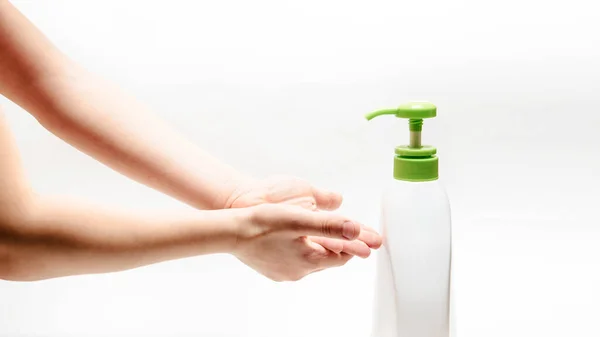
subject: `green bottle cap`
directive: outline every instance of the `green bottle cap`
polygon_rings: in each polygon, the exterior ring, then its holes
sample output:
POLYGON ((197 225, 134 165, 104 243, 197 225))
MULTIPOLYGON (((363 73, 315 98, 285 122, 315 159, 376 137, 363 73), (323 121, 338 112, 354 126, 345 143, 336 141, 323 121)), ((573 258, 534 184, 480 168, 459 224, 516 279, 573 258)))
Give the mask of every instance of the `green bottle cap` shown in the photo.
POLYGON ((438 158, 436 155, 437 151, 435 147, 421 145, 421 135, 423 119, 436 117, 437 111, 436 106, 428 102, 411 102, 400 105, 398 108, 392 109, 379 110, 366 115, 367 121, 382 115, 394 115, 399 118, 408 118, 410 134, 410 144, 396 147, 395 151, 393 177, 398 180, 417 182, 422 181, 430 181, 438 179, 438 158))

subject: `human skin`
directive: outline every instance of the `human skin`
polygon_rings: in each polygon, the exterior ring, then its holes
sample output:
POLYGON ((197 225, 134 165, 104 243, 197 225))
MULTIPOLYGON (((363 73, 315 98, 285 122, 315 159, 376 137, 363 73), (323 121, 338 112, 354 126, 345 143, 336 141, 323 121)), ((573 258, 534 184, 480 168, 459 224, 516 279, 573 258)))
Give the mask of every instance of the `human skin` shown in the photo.
MULTIPOLYGON (((95 74, 88 72, 59 51, 41 32, 6 0, 0 0, 0 93, 20 106, 35 117, 43 127, 66 142, 123 175, 199 209, 219 209, 231 207, 245 207, 265 203, 284 203, 297 205, 309 209, 334 210, 340 207, 343 198, 339 194, 316 187, 303 180, 292 177, 282 179, 277 177, 258 180, 243 174, 221 161, 186 139, 156 117, 148 107, 95 74)), ((354 242, 314 239, 329 249, 337 252, 341 246, 343 251, 364 258, 370 254, 370 248, 376 248, 382 238, 371 229, 364 226, 363 234, 354 242)))
POLYGON ((100 206, 58 196, 40 195, 31 188, 22 169, 13 137, 0 113, 0 279, 16 281, 33 281, 73 275, 115 272, 170 260, 206 254, 223 253, 231 254, 250 267, 275 281, 297 280, 316 271, 345 264, 353 255, 342 252, 334 252, 309 240, 308 236, 352 243, 360 234, 362 225, 338 214, 312 211, 295 205, 269 204, 220 210, 179 210, 175 212, 136 212, 100 206))
MULTIPOLYGON (((352 239, 329 234, 329 224, 340 222, 341 216, 328 212, 313 212, 319 209, 324 211, 337 209, 343 200, 339 194, 319 189, 300 179, 286 178, 258 180, 245 176, 179 135, 159 120, 143 105, 94 74, 87 72, 59 51, 20 13, 8 1, 0 0, 0 93, 33 115, 43 127, 78 149, 128 177, 204 211, 187 214, 180 213, 132 215, 122 211, 63 201, 59 198, 37 195, 29 186, 20 168, 17 151, 7 126, 2 122, 0 197, 0 268, 5 278, 28 280, 87 273, 116 271, 171 259, 217 252, 230 252, 268 277, 279 280, 296 279, 312 270, 304 263, 290 264, 289 270, 282 272, 281 267, 257 262, 259 253, 265 262, 273 251, 241 250, 228 244, 235 236, 235 243, 246 242, 251 248, 253 240, 245 240, 244 233, 251 232, 262 238, 278 237, 259 233, 280 233, 273 228, 313 228, 319 222, 325 231, 308 230, 304 233, 293 231, 295 244, 289 248, 290 256, 303 256, 305 260, 320 257, 325 261, 345 262, 354 255, 364 257, 381 245, 381 237, 372 230, 348 219, 343 220, 359 229, 352 239), (266 211, 281 215, 280 221, 260 222, 266 211), (304 224, 292 219, 291 214, 303 219, 304 224)), ((336 263, 318 262, 319 270, 336 263)), ((269 247, 280 247, 275 242, 269 247)))

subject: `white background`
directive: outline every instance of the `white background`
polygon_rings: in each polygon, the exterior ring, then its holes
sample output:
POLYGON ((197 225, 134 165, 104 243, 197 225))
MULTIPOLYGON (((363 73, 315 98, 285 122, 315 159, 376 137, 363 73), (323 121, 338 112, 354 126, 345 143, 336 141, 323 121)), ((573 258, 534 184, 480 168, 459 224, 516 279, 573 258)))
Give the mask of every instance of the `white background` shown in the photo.
MULTIPOLYGON (((600 182, 600 16, 592 1, 348 1, 317 0, 125 1, 14 1, 13 2, 68 55, 138 97, 177 129, 225 161, 258 176, 280 173, 294 174, 345 194, 343 212, 377 228, 380 189, 390 178, 393 146, 407 142, 406 122, 383 118, 367 123, 361 116, 374 109, 392 107, 408 100, 425 99, 438 105, 438 118, 424 122, 424 141, 439 147, 441 176, 451 199, 453 211, 458 336, 600 336, 600 218, 598 214, 600 182)), ((115 274, 76 277, 24 284, 0 282, 0 336, 369 336, 375 259, 351 261, 346 267, 315 274, 297 283, 274 284, 227 255, 182 260, 115 274)), ((3 99, 2 105, 17 138, 27 172, 38 191, 77 195, 106 204, 119 204, 138 209, 187 207, 122 177, 58 140, 12 103, 3 99)))

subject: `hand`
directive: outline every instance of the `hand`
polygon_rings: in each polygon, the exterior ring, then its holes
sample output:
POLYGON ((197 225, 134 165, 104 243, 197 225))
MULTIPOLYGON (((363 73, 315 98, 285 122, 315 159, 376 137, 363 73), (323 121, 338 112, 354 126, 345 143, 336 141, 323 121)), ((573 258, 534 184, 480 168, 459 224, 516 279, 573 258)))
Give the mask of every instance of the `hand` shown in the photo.
POLYGON ((334 210, 340 207, 342 203, 342 196, 336 193, 314 187, 306 181, 294 177, 280 176, 275 176, 261 180, 253 180, 237 188, 228 199, 225 208, 244 208, 266 203, 282 203, 299 206, 311 210, 334 210))
POLYGON ((248 208, 248 212, 237 229, 237 239, 232 254, 247 265, 270 279, 277 281, 296 281, 311 273, 328 268, 344 265, 347 261, 351 259, 352 255, 344 252, 335 252, 324 247, 307 238, 308 235, 325 239, 334 239, 346 242, 357 239, 361 232, 361 225, 338 214, 323 212, 313 212, 301 208, 288 205, 265 204, 248 208))
MULTIPOLYGON (((342 201, 342 196, 336 193, 317 188, 305 181, 294 177, 276 176, 262 180, 252 181, 237 188, 232 194, 226 203, 225 208, 244 208, 263 204, 280 203, 300 206, 308 210, 334 210, 340 208, 342 201)), ((319 244, 335 253, 345 253, 365 258, 369 256, 372 249, 376 249, 381 246, 382 240, 379 234, 371 228, 361 225, 361 232, 357 240, 352 241, 316 236, 309 236, 308 239, 314 243, 319 244)))

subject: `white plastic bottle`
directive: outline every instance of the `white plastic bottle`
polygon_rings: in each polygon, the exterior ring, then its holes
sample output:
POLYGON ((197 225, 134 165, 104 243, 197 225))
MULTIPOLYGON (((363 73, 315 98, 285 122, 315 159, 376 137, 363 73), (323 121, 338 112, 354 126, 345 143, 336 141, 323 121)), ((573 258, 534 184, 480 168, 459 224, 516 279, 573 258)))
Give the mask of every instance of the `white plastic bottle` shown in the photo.
POLYGON ((369 120, 377 116, 391 114, 397 117, 409 119, 410 135, 410 145, 396 147, 394 161, 393 177, 383 196, 381 215, 381 227, 384 243, 377 256, 377 273, 372 337, 450 337, 451 221, 450 208, 447 196, 438 179, 438 160, 435 147, 421 145, 421 134, 423 119, 436 116, 437 110, 433 104, 425 102, 411 102, 394 109, 377 111, 366 116, 369 120))

